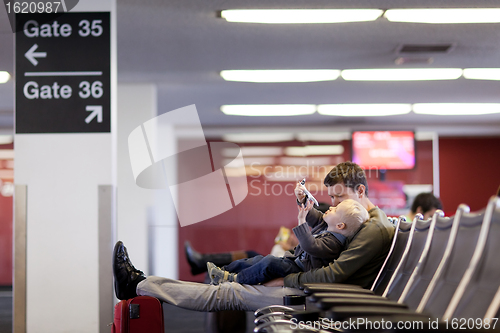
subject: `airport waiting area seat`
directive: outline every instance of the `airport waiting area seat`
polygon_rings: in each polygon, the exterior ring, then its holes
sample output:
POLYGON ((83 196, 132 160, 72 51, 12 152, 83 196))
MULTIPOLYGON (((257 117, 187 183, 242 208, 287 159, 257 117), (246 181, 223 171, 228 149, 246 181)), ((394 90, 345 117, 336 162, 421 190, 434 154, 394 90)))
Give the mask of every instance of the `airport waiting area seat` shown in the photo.
MULTIPOLYGON (((383 292, 379 297, 377 292, 373 297, 365 297, 365 299, 373 301, 379 301, 397 300, 401 294, 418 262, 421 257, 426 255, 423 251, 430 242, 432 237, 432 232, 438 216, 443 213, 440 210, 432 219, 422 220, 418 217, 410 224, 411 228, 407 242, 402 254, 394 256, 397 258, 394 264, 396 269, 388 270, 384 273, 388 281, 377 285, 375 291, 379 288, 383 287, 383 292)), ((339 299, 345 299, 344 295, 327 294, 320 294, 324 297, 317 299, 313 296, 313 300, 317 300, 319 307, 327 309, 333 306, 332 302, 339 304, 339 299)), ((392 301, 391 306, 406 307, 403 303, 396 304, 392 301)), ((357 300, 348 301, 347 303, 354 302, 356 304, 357 300)))
MULTIPOLYGON (((432 234, 432 229, 436 222, 435 217, 441 213, 438 212, 433 219, 423 221, 420 213, 413 223, 406 221, 405 217, 400 217, 396 223, 396 228, 394 238, 386 260, 381 269, 371 289, 372 294, 368 294, 354 293, 358 290, 347 289, 340 292, 333 292, 329 291, 328 284, 308 284, 309 291, 316 290, 309 298, 314 302, 317 302, 319 307, 330 308, 332 302, 343 304, 351 302, 357 302, 360 298, 364 301, 374 301, 389 300, 388 296, 392 296, 391 300, 397 297, 396 293, 400 293, 403 289, 399 285, 404 285, 409 277, 407 272, 412 270, 410 266, 415 266, 432 234)), ((288 319, 292 318, 291 311, 280 316, 270 314, 267 316, 259 317, 254 321, 257 325, 267 321, 278 319, 288 319)), ((389 305, 405 307, 403 304, 389 304, 389 305)), ((338 289, 339 284, 332 284, 337 287, 332 289, 338 289)), ((259 316, 258 311, 255 316, 259 316)))
POLYGON ((340 283, 334 283, 330 284, 326 283, 311 283, 305 284, 304 288, 305 294, 315 294, 315 297, 320 297, 321 293, 332 293, 336 292, 351 293, 358 293, 378 295, 382 295, 390 281, 394 272, 397 268, 402 256, 409 245, 409 241, 413 232, 411 221, 406 221, 406 217, 400 216, 395 225, 395 232, 391 246, 388 252, 387 257, 380 270, 370 290, 366 290, 356 285, 348 285, 340 283))
MULTIPOLYGON (((466 325, 471 325, 470 319, 476 320, 472 328, 480 331, 487 327, 478 327, 489 321, 493 326, 493 318, 498 318, 500 303, 500 262, 495 258, 500 249, 500 198, 492 196, 485 210, 472 214, 465 205, 461 205, 454 216, 447 218, 435 214, 425 233, 425 221, 417 221, 412 227, 413 231, 403 254, 384 292, 388 299, 356 298, 343 297, 339 295, 332 297, 318 297, 319 310, 310 315, 333 321, 351 320, 362 317, 366 320, 377 321, 420 320, 424 322, 436 319, 442 328, 452 320, 462 318, 467 320, 466 325), (423 243, 420 238, 426 238, 423 243)), ((294 315, 300 319, 300 313, 290 313, 291 319, 280 317, 275 321, 259 322, 254 331, 263 332, 280 331, 297 332, 297 325, 292 325, 294 315)), ((309 327, 309 332, 330 331, 315 327, 309 327)), ((305 331, 308 327, 300 326, 300 332, 305 331)))
MULTIPOLYGON (((309 283, 304 286, 304 290, 305 294, 310 296, 314 301, 326 297, 330 297, 334 294, 338 294, 343 296, 368 295, 380 295, 382 294, 399 262, 407 246, 410 235, 413 231, 411 222, 407 222, 405 217, 402 216, 395 221, 395 233, 387 257, 382 266, 380 271, 375 280, 370 290, 364 289, 357 285, 351 285, 339 283, 309 283)), ((255 323, 257 324, 277 318, 278 314, 283 315, 279 318, 290 316, 288 315, 296 310, 285 305, 273 305, 264 307, 255 311, 256 318, 255 323), (274 316, 264 316, 272 314, 274 316)))

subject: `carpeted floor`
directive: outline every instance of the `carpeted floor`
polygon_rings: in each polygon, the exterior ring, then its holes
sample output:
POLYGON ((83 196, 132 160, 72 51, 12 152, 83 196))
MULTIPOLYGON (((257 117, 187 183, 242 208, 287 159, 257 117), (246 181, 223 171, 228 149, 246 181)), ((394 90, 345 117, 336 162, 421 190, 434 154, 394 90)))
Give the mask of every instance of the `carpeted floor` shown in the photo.
POLYGON ((0 333, 7 333, 12 332, 12 287, 0 287, 0 333))

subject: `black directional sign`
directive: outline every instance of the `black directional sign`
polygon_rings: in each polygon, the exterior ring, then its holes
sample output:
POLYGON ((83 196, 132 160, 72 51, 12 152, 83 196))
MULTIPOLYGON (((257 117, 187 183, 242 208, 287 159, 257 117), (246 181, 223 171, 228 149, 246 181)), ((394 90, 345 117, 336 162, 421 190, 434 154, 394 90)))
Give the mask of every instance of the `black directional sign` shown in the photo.
POLYGON ((61 15, 53 14, 16 14, 16 116, 15 123, 16 133, 73 133, 110 132, 111 125, 110 116, 110 12, 80 12, 61 15))

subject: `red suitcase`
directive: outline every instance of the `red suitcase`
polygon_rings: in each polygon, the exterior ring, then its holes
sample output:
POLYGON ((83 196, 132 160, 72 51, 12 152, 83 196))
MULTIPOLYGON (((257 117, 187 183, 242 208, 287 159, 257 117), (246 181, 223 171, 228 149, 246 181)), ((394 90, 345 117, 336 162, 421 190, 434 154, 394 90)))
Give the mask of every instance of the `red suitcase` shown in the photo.
POLYGON ((131 299, 121 301, 115 305, 114 314, 114 320, 111 332, 114 333, 164 333, 164 327, 163 312, 161 302, 156 298, 148 296, 139 296, 131 299))

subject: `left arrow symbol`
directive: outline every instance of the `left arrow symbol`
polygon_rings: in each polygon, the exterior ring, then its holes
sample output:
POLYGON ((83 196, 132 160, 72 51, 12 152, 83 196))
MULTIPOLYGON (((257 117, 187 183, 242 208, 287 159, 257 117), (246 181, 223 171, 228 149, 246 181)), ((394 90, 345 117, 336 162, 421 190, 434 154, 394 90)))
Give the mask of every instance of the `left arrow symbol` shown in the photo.
POLYGON ((45 52, 35 52, 39 45, 35 44, 25 53, 25 57, 35 66, 37 66, 38 62, 37 57, 41 58, 45 58, 47 55, 47 53, 45 52))
POLYGON ((91 122, 95 117, 97 117, 97 121, 98 123, 102 123, 102 117, 103 113, 102 110, 102 106, 98 105, 99 106, 92 106, 88 105, 90 106, 86 106, 86 111, 92 111, 92 113, 86 117, 85 121, 87 124, 91 122))

